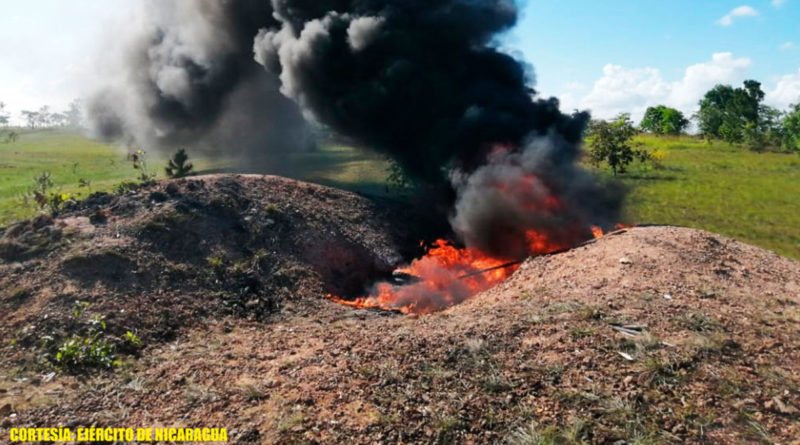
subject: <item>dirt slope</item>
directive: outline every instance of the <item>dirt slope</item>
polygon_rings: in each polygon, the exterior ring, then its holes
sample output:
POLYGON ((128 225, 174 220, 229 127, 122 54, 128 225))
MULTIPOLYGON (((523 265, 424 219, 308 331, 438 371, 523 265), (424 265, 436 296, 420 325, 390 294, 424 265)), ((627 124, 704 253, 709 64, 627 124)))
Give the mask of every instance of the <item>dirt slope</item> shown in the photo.
MULTIPOLYGON (((323 300, 326 269, 303 255, 302 237, 332 230, 331 241, 344 239, 363 248, 371 263, 390 262, 399 253, 389 228, 398 221, 364 200, 339 192, 278 179, 216 177, 199 181, 231 188, 230 199, 246 195, 250 205, 239 205, 231 215, 246 214, 255 206, 254 221, 275 220, 293 242, 263 247, 306 272, 280 279, 289 292, 276 294, 272 274, 255 273, 251 241, 265 239, 248 227, 244 243, 206 227, 196 237, 236 260, 207 260, 206 250, 188 258, 163 247, 168 238, 135 237, 124 229, 180 203, 172 196, 159 207, 110 216, 91 238, 104 249, 101 257, 68 261, 78 241, 1 265, 2 290, 29 278, 33 284, 28 296, 3 294, 2 304, 10 308, 0 321, 3 338, 25 338, 25 331, 42 335, 43 317, 63 319, 57 327, 68 332, 72 300, 86 289, 96 301, 85 311, 105 315, 109 326, 132 327, 113 317, 119 288, 136 306, 125 306, 127 314, 149 311, 187 313, 183 322, 170 324, 170 337, 145 330, 144 346, 113 371, 74 376, 38 366, 27 358, 43 350, 33 341, 4 344, 0 397, 1 425, 199 426, 228 427, 233 443, 763 443, 795 443, 800 435, 800 264, 710 233, 682 228, 654 227, 630 229, 565 253, 531 259, 508 281, 465 304, 438 314, 420 317, 352 310, 323 300), (242 268, 257 276, 260 299, 277 298, 265 311, 250 312, 252 295, 239 305, 227 282, 219 284, 216 296, 200 277, 180 280, 130 278, 130 264, 115 258, 115 251, 137 265, 167 268, 202 260, 222 269, 215 279, 224 280, 242 268), (323 220, 313 230, 293 232, 295 225, 269 216, 260 209, 298 222, 323 220), (114 271, 109 279, 96 278, 85 264, 99 264, 114 271)), ((139 327, 160 326, 158 318, 138 316, 139 327)), ((177 184, 180 196, 192 196, 191 179, 177 184)), ((75 211, 90 216, 110 208, 105 204, 75 211)), ((141 202, 151 189, 120 201, 141 202)), ((86 221, 66 224, 86 228, 86 221)), ((60 227, 62 219, 44 227, 60 227)), ((189 228, 203 218, 191 218, 189 228)))

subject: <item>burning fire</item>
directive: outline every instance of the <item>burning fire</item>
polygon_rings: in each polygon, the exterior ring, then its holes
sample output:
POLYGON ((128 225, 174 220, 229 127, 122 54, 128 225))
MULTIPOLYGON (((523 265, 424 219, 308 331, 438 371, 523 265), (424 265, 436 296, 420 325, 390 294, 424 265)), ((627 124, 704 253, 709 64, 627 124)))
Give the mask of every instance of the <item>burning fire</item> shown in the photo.
MULTIPOLYGON (((409 284, 397 285, 387 282, 376 283, 370 296, 349 300, 331 295, 326 295, 332 301, 355 308, 366 309, 379 309, 397 311, 407 314, 428 314, 445 309, 468 299, 474 295, 490 288, 510 277, 519 267, 522 262, 489 256, 476 249, 464 248, 457 248, 447 241, 439 239, 435 242, 433 247, 422 257, 415 260, 406 268, 399 269, 394 273, 412 276, 418 281, 409 284)), ((545 233, 529 230, 527 234, 528 246, 532 256, 557 252, 571 246, 556 242, 545 233)), ((590 228, 596 239, 603 236, 603 230, 597 226, 590 228)))
MULTIPOLYGON (((395 277, 409 277, 413 280, 401 283, 383 282, 375 284, 368 296, 351 300, 332 295, 327 296, 332 301, 355 308, 368 309, 372 308, 420 314, 427 314, 442 310, 465 301, 475 295, 492 287, 510 277, 519 267, 524 257, 548 254, 568 249, 592 236, 600 239, 604 234, 601 227, 588 225, 575 218, 570 219, 569 207, 547 183, 530 171, 517 175, 496 175, 480 185, 488 192, 481 194, 480 199, 496 199, 519 211, 511 217, 515 221, 504 229, 504 220, 488 213, 495 242, 505 246, 497 252, 506 252, 498 256, 473 246, 459 248, 445 240, 437 240, 424 256, 415 260, 407 267, 395 271, 395 277), (518 230, 519 222, 527 219, 532 227, 518 230)), ((499 160, 514 147, 496 144, 488 161, 499 160)))

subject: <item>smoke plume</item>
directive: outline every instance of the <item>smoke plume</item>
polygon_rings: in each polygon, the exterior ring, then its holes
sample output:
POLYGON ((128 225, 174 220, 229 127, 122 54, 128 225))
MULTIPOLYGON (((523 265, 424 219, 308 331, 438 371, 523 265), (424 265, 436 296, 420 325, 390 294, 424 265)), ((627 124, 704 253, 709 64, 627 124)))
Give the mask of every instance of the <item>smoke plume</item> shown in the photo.
POLYGON ((556 99, 540 99, 533 90, 530 67, 497 48, 496 38, 516 24, 519 6, 512 0, 352 0, 192 1, 162 0, 147 3, 147 11, 156 16, 138 26, 125 51, 119 80, 97 94, 89 110, 99 133, 159 143, 202 141, 222 146, 248 146, 251 153, 298 149, 307 131, 301 117, 391 157, 411 177, 428 184, 446 184, 454 193, 450 222, 466 245, 501 257, 518 258, 530 253, 532 228, 567 245, 587 234, 592 224, 605 225, 614 220, 620 199, 597 185, 591 176, 576 166, 583 131, 589 116, 584 113, 562 115, 556 99))
POLYGON ((552 245, 570 246, 591 234, 590 225, 608 225, 614 218, 620 200, 600 188, 588 174, 575 166, 588 114, 562 115, 555 99, 536 99, 525 64, 496 49, 492 39, 517 23, 517 5, 509 0, 412 0, 308 1, 272 0, 280 28, 264 27, 255 39, 256 60, 281 80, 281 91, 298 103, 307 115, 350 137, 391 156, 410 176, 432 183, 450 180, 457 196, 450 223, 466 245, 490 254, 510 258, 522 258, 536 251, 534 236, 547 237, 552 245))
POLYGON ((517 6, 509 0, 448 0, 433 2, 425 0, 337 1, 326 2, 273 0, 280 29, 264 27, 255 40, 256 58, 269 72, 279 76, 284 94, 293 99, 313 118, 326 124, 343 134, 390 155, 412 176, 429 182, 446 179, 448 168, 472 169, 482 163, 494 143, 519 144, 532 134, 543 135, 553 130, 575 144, 580 140, 583 119, 561 115, 555 100, 533 100, 526 66, 492 46, 493 38, 516 24, 517 6))
POLYGON ((238 157, 246 164, 272 154, 307 148, 310 141, 308 128, 297 106, 280 93, 278 78, 265 73, 253 60, 252 51, 253 38, 262 26, 277 26, 268 2, 253 0, 192 0, 146 0, 137 5, 136 16, 124 26, 122 35, 111 41, 101 62, 108 72, 107 81, 87 102, 90 131, 107 141, 124 138, 126 142, 148 148, 174 150, 177 145, 191 144, 192 151, 206 149, 209 153, 238 157))

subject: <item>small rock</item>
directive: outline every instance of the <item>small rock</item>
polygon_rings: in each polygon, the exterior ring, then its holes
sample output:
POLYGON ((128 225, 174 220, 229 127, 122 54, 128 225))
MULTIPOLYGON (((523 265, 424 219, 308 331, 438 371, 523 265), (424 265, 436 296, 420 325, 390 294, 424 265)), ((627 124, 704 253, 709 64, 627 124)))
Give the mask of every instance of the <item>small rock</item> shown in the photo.
POLYGON ((674 299, 672 295, 668 294, 664 294, 663 297, 664 300, 672 300, 674 299))
POLYGON ((627 265, 632 265, 633 263, 634 262, 630 259, 626 257, 624 257, 619 260, 620 264, 627 265))
POLYGON ((0 407, 0 417, 4 417, 10 415, 13 411, 12 405, 9 403, 7 403, 1 406, 0 407))

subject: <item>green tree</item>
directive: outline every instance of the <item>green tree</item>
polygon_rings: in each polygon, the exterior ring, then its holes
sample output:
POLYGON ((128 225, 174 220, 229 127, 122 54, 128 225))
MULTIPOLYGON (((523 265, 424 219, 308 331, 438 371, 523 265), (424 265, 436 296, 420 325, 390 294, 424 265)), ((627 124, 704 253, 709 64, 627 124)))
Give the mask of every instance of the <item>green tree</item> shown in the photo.
POLYGON ((700 108, 696 116, 698 120, 700 131, 707 136, 720 138, 729 142, 735 142, 752 141, 763 136, 764 126, 765 109, 761 104, 765 95, 759 82, 752 80, 747 80, 741 88, 734 88, 728 85, 718 85, 708 92, 700 102, 700 108))
POLYGON ((790 150, 798 150, 800 147, 800 103, 791 106, 789 111, 783 118, 781 125, 784 131, 783 148, 790 150))
POLYGON ((597 167, 604 162, 608 164, 615 176, 626 172, 629 164, 636 158, 645 160, 649 157, 645 151, 634 149, 633 138, 637 133, 629 114, 623 113, 611 121, 599 120, 592 121, 588 129, 587 140, 589 148, 590 161, 597 167))
POLYGON ((646 112, 640 126, 642 130, 655 134, 662 134, 675 135, 683 133, 689 125, 689 120, 685 118, 684 114, 678 110, 662 105, 654 107, 649 107, 646 112))
POLYGON ((193 164, 187 162, 189 158, 184 149, 180 149, 169 162, 165 170, 166 173, 169 178, 180 178, 185 177, 191 174, 193 169, 193 164))

